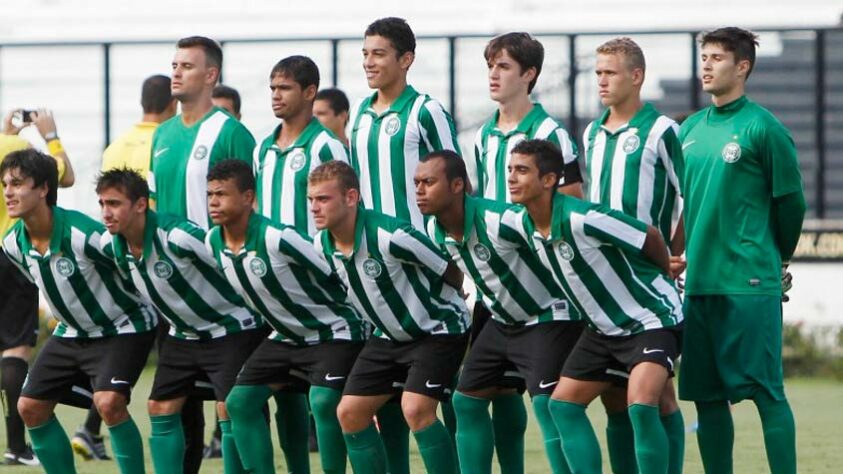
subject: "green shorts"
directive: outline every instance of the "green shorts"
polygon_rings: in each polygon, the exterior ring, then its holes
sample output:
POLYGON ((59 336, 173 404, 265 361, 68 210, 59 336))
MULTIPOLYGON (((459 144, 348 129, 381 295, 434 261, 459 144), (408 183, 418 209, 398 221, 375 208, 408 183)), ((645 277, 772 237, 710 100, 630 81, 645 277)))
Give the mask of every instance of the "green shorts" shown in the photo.
POLYGON ((734 403, 746 399, 752 399, 760 391, 766 391, 774 400, 784 400, 782 357, 782 310, 780 297, 761 295, 705 295, 686 297, 684 304, 685 324, 683 350, 679 378, 679 395, 681 399, 693 401, 717 401, 728 400, 734 403))

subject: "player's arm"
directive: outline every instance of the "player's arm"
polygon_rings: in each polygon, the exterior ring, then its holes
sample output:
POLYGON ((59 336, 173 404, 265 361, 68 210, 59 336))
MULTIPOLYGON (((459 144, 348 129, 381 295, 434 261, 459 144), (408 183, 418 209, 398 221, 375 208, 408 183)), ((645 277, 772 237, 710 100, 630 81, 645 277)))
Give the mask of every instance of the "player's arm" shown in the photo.
POLYGON ((564 194, 581 199, 583 198, 582 175, 577 157, 578 157, 577 147, 565 129, 559 127, 548 136, 548 140, 558 146, 562 152, 563 160, 563 175, 560 179, 557 191, 564 194))
POLYGON ((349 163, 348 151, 346 146, 341 142, 331 136, 320 148, 318 152, 318 160, 322 163, 334 160, 341 161, 347 163, 349 163))
POLYGON ((445 272, 443 276, 444 281, 449 285, 453 287, 458 290, 461 290, 463 285, 464 275, 458 267, 452 260, 448 260, 448 264, 445 272))
POLYGON ((24 257, 17 239, 17 231, 13 229, 8 232, 2 242, 2 247, 0 247, 0 251, 4 252, 8 258, 13 264, 31 283, 35 283, 33 276, 26 270, 27 266, 24 261, 24 257))
POLYGON ((463 274, 452 261, 436 248, 435 244, 425 235, 410 225, 395 230, 390 240, 389 251, 392 256, 406 263, 427 267, 436 274, 443 276, 446 283, 459 290, 462 286, 463 274))
POLYGON ((420 132, 423 140, 429 150, 436 151, 445 149, 454 151, 459 154, 461 154, 458 143, 455 125, 451 116, 447 113, 439 102, 434 100, 429 100, 420 108, 419 117, 420 132))
POLYGON ((645 240, 641 252, 643 255, 659 267, 666 273, 675 279, 676 275, 671 271, 670 258, 666 244, 660 233, 655 227, 648 225, 645 240))
POLYGON ((586 235, 595 238, 600 241, 617 247, 624 251, 643 256, 671 276, 669 256, 666 243, 657 229, 623 213, 600 205, 594 205, 586 214, 583 228, 586 235))
POLYGON ((205 244, 205 240, 206 232, 200 227, 190 221, 186 221, 171 229, 167 234, 167 244, 169 249, 178 257, 200 261, 214 268, 217 268, 217 263, 213 255, 207 248, 205 244))
POLYGON ((486 183, 485 169, 482 157, 482 151, 483 131, 484 127, 481 127, 476 133, 474 145, 474 152, 475 166, 474 173, 469 175, 469 179, 472 183, 472 189, 470 194, 482 197, 486 183))
MULTIPOLYGON (((233 158, 248 162, 252 161, 256 143, 254 138, 250 132, 241 124, 237 123, 237 127, 233 127, 228 143, 227 158, 233 158)), ((228 119, 233 121, 235 119, 228 119)))
MULTIPOLYGON (((23 113, 23 109, 16 109, 11 111, 4 117, 3 126, 3 133, 7 135, 18 135, 21 130, 30 125, 34 125, 47 144, 51 156, 56 160, 58 171, 58 183, 59 187, 69 187, 73 185, 75 181, 75 174, 65 150, 61 142, 58 138, 55 122, 51 111, 44 109, 40 109, 31 113, 32 122, 25 122, 20 126, 16 126, 13 122, 13 116, 23 113)), ((31 145, 27 142, 26 148, 31 148, 31 145)))
POLYGON ((291 227, 287 227, 282 232, 282 237, 279 242, 279 247, 277 250, 292 264, 297 265, 306 269, 312 273, 318 282, 324 283, 333 278, 335 274, 324 258, 320 254, 309 237, 303 235, 291 227))

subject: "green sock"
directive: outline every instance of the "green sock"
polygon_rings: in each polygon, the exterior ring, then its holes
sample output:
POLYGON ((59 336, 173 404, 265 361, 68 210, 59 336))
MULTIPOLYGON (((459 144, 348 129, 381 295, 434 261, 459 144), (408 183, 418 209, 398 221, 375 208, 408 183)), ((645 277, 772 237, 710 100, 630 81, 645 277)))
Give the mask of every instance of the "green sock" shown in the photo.
POLYGON ((346 447, 342 432, 337 416, 336 411, 342 395, 340 391, 313 385, 309 393, 311 408, 315 420, 316 434, 319 446, 319 453, 323 472, 327 474, 341 474, 346 472, 346 447))
POLYGON ((635 448, 633 428, 627 410, 620 412, 607 414, 608 421, 606 430, 607 444, 611 469, 614 474, 637 474, 638 470, 635 458, 635 448))
POLYGON ((427 427, 413 433, 418 445, 419 451, 425 466, 427 472, 433 474, 454 474, 457 469, 457 463, 456 454, 449 434, 443 423, 437 419, 434 423, 427 427))
POLYGON ((308 436, 310 427, 309 418, 309 412, 306 395, 300 393, 278 392, 274 396, 278 408, 275 415, 277 431, 280 445, 286 460, 288 473, 295 474, 310 472, 309 459, 308 436))
POLYGON ((494 451, 494 430, 488 409, 490 402, 489 400, 468 396, 456 390, 452 398, 457 420, 457 427, 456 442, 459 464, 463 474, 490 474, 491 470, 494 451))
POLYGON ((527 425, 527 411, 521 394, 516 393, 497 396, 492 401, 492 422, 494 426, 494 443, 499 465, 502 474, 522 474, 524 470, 524 436, 527 425))
POLYGON ((34 451, 37 455, 46 473, 51 474, 75 474, 75 469, 72 449, 68 437, 54 414, 46 423, 28 430, 34 451))
MULTIPOLYGON (((241 457, 238 451, 232 431, 232 422, 229 420, 220 420, 221 440, 221 446, 224 470, 224 474, 246 474, 246 470, 242 463, 241 457)), ((274 465, 270 465, 273 469, 269 473, 274 473, 274 465)), ((249 472, 260 472, 255 470, 249 472)))
POLYGON ((629 406, 628 411, 635 437, 635 450, 637 463, 642 474, 663 474, 667 473, 669 457, 669 447, 666 433, 661 423, 658 406, 639 404, 635 403, 629 406))
POLYGON ((393 471, 387 471, 386 455, 383 443, 381 437, 373 424, 363 430, 355 433, 345 433, 343 434, 348 451, 349 460, 354 474, 385 474, 393 471))
POLYGON ((791 474, 797 472, 795 423, 789 403, 785 400, 775 400, 765 393, 761 393, 753 399, 759 412, 761 420, 768 462, 772 474, 791 474))
POLYGON ((586 414, 586 407, 575 403, 551 399, 548 404, 549 411, 559 432, 563 451, 570 470, 578 474, 598 474, 602 472, 602 463, 600 447, 592 426, 586 414))
POLYGON ((143 474, 145 471, 142 438, 137 426, 131 417, 126 420, 113 426, 108 427, 111 439, 111 443, 115 459, 121 473, 124 474, 143 474))
POLYGON ((377 412, 377 416, 381 437, 386 451, 388 471, 391 474, 410 474, 409 457, 409 427, 404 418, 400 403, 394 402, 388 402, 377 412))
POLYGON ((226 408, 230 419, 226 424, 220 423, 223 436, 223 452, 224 464, 227 474, 229 467, 227 460, 231 461, 232 468, 236 467, 235 460, 247 471, 259 474, 274 473, 275 469, 273 449, 269 427, 264 417, 263 408, 273 391, 266 385, 235 385, 230 392, 226 400, 226 408), (234 454, 227 459, 225 448, 227 439, 229 448, 234 454))
POLYGON ((547 395, 536 395, 532 400, 534 412, 542 434, 546 454, 553 474, 570 474, 571 472, 562 450, 560 437, 560 433, 555 424, 548 407, 550 397, 547 395))
POLYGON ((696 402, 698 421, 697 440, 705 473, 728 474, 733 473, 733 458, 734 428, 728 401, 718 401, 716 402, 696 402))
POLYGON ((685 447, 685 433, 684 420, 680 409, 678 409, 671 414, 661 417, 661 421, 667 436, 669 447, 669 453, 668 474, 681 474, 683 471, 685 447))
POLYGON ((183 461, 185 449, 185 440, 180 413, 166 415, 150 416, 151 426, 151 434, 149 440, 149 445, 155 474, 181 474, 183 470, 183 461))

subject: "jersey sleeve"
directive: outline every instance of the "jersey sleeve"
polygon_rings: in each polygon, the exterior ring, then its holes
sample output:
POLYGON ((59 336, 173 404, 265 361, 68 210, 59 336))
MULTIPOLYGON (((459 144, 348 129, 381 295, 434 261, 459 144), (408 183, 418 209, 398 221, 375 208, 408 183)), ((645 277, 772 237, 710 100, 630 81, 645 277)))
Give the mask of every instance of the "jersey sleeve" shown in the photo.
POLYGON ((318 158, 320 163, 324 163, 330 161, 335 160, 349 163, 347 148, 338 140, 332 137, 329 137, 318 151, 318 158))
POLYGON ((205 231, 201 228, 191 222, 186 221, 174 227, 167 234, 167 244, 169 249, 177 256, 181 258, 188 258, 201 261, 206 264, 216 267, 216 263, 212 255, 205 246, 205 231))
POLYGON ((155 157, 156 143, 157 143, 160 129, 160 127, 153 133, 152 145, 150 148, 150 157, 149 161, 150 165, 148 172, 147 179, 149 190, 149 196, 150 200, 155 201, 157 198, 155 171, 158 159, 155 157))
POLYGON ((612 245, 631 252, 640 253, 643 248, 647 233, 647 225, 642 222, 619 211, 602 206, 593 206, 586 212, 583 224, 583 230, 586 235, 596 239, 602 243, 612 245))
POLYGON ((505 247, 514 249, 523 247, 530 248, 524 228, 522 210, 517 208, 505 210, 501 216, 498 230, 499 244, 505 247))
POLYGON ((772 197, 777 198, 795 192, 802 192, 802 180, 795 145, 791 135, 785 127, 778 123, 769 123, 761 127, 756 125, 756 132, 760 149, 761 164, 770 185, 772 197))
POLYGON ((577 158, 578 152, 576 145, 566 130, 560 126, 551 132, 547 139, 559 147, 563 156, 563 176, 560 180, 560 185, 566 185, 583 182, 582 176, 577 158))
POLYGON ((333 274, 332 270, 310 239, 291 228, 287 228, 281 231, 281 239, 279 239, 279 245, 277 250, 292 264, 305 268, 315 275, 318 279, 323 280, 330 278, 333 274))
POLYGON ((243 126, 238 122, 236 127, 233 129, 229 141, 228 139, 226 154, 225 158, 234 158, 249 162, 253 159, 253 155, 256 144, 255 140, 251 133, 243 126))
POLYGON ((407 263, 426 267, 432 270, 436 275, 443 275, 448 265, 449 260, 438 250, 433 242, 418 230, 409 225, 398 228, 392 235, 389 244, 389 251, 392 256, 401 261, 407 263))
POLYGON ((2 250, 15 267, 31 282, 36 283, 33 277, 26 268, 27 268, 22 251, 17 239, 18 235, 16 230, 17 225, 5 235, 2 244, 2 250))
POLYGON ((481 197, 484 195, 486 184, 485 168, 483 160, 483 139, 485 126, 483 126, 476 133, 474 144, 474 152, 475 170, 469 177, 473 187, 473 195, 481 197))
POLYGON ((455 125, 451 116, 447 113, 439 102, 434 100, 428 100, 422 106, 419 112, 419 123, 422 138, 429 150, 434 151, 448 149, 460 154, 455 125))
POLYGON ((679 139, 679 126, 673 123, 662 135, 658 143, 658 155, 666 170, 669 181, 676 191, 677 195, 682 195, 684 171, 684 158, 681 143, 679 139))

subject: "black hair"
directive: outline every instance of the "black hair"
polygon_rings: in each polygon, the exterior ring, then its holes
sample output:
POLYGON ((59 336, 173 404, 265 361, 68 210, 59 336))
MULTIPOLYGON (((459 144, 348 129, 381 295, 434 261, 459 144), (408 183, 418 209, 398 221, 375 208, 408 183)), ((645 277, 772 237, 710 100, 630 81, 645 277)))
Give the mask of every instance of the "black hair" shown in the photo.
POLYGON ((337 88, 321 89, 315 96, 315 100, 326 100, 334 113, 336 115, 343 112, 348 112, 350 108, 349 100, 344 92, 337 88))
POLYGON ((33 187, 39 187, 46 183, 48 192, 46 198, 46 204, 51 207, 56 205, 57 201, 58 175, 58 169, 56 160, 52 157, 34 149, 27 149, 17 151, 7 154, 0 165, 0 178, 12 170, 16 170, 21 178, 32 178, 33 182, 33 187))
POLYGON ((181 49, 188 48, 197 47, 201 48, 204 52, 207 64, 218 69, 221 73, 223 62, 223 54, 222 49, 218 42, 209 38, 201 36, 191 36, 180 39, 177 43, 177 48, 181 49))
POLYGON ((495 58, 504 50, 519 64, 522 74, 530 68, 535 68, 536 72, 535 77, 528 86, 528 93, 532 91, 542 69, 544 54, 544 48, 540 42, 527 33, 521 32, 514 32, 501 35, 494 38, 488 43, 484 50, 484 56, 487 62, 491 62, 495 58))
POLYGON ((550 173, 555 174, 557 179, 555 181, 557 184, 563 178, 564 158, 560 148, 548 140, 532 139, 519 142, 511 151, 512 154, 519 154, 532 156, 538 169, 539 179, 550 173))
POLYGON ((248 191, 255 191, 256 187, 255 179, 251 165, 247 162, 239 159, 229 158, 218 162, 208 171, 207 178, 208 181, 221 181, 234 179, 238 190, 242 193, 248 191))
POLYGON ((163 75, 154 75, 145 79, 142 85, 141 102, 144 113, 153 113, 158 114, 164 112, 172 101, 171 88, 171 79, 163 75))
POLYGON ((457 179, 462 179, 466 190, 470 186, 466 168, 464 161, 461 156, 454 151, 445 149, 432 152, 420 158, 419 162, 427 162, 436 159, 443 159, 445 166, 445 173, 449 183, 457 179))
POLYGON ((270 79, 277 75, 281 75, 292 79, 304 89, 310 86, 314 86, 318 88, 320 80, 319 70, 316 64, 308 57, 300 55, 295 55, 284 58, 277 63, 272 69, 270 75, 270 79))
POLYGON ((725 50, 733 53, 735 57, 735 63, 745 60, 749 61, 749 67, 746 78, 748 78, 753 69, 756 58, 756 48, 758 45, 758 36, 750 31, 735 27, 724 27, 703 34, 699 44, 704 45, 712 43, 722 46, 725 50))
POLYGON ((149 188, 146 180, 136 171, 127 167, 106 170, 97 177, 95 190, 98 195, 108 189, 116 189, 125 194, 132 203, 136 202, 141 198, 149 199, 149 188))
POLYGON ((235 89, 231 87, 224 85, 216 85, 212 92, 212 98, 222 98, 231 100, 235 115, 236 114, 240 114, 241 104, 241 98, 239 92, 235 89))
POLYGON ((394 17, 387 17, 376 20, 367 27, 363 37, 376 36, 380 36, 389 40, 396 50, 398 58, 408 52, 415 53, 416 42, 414 33, 405 19, 394 17))

